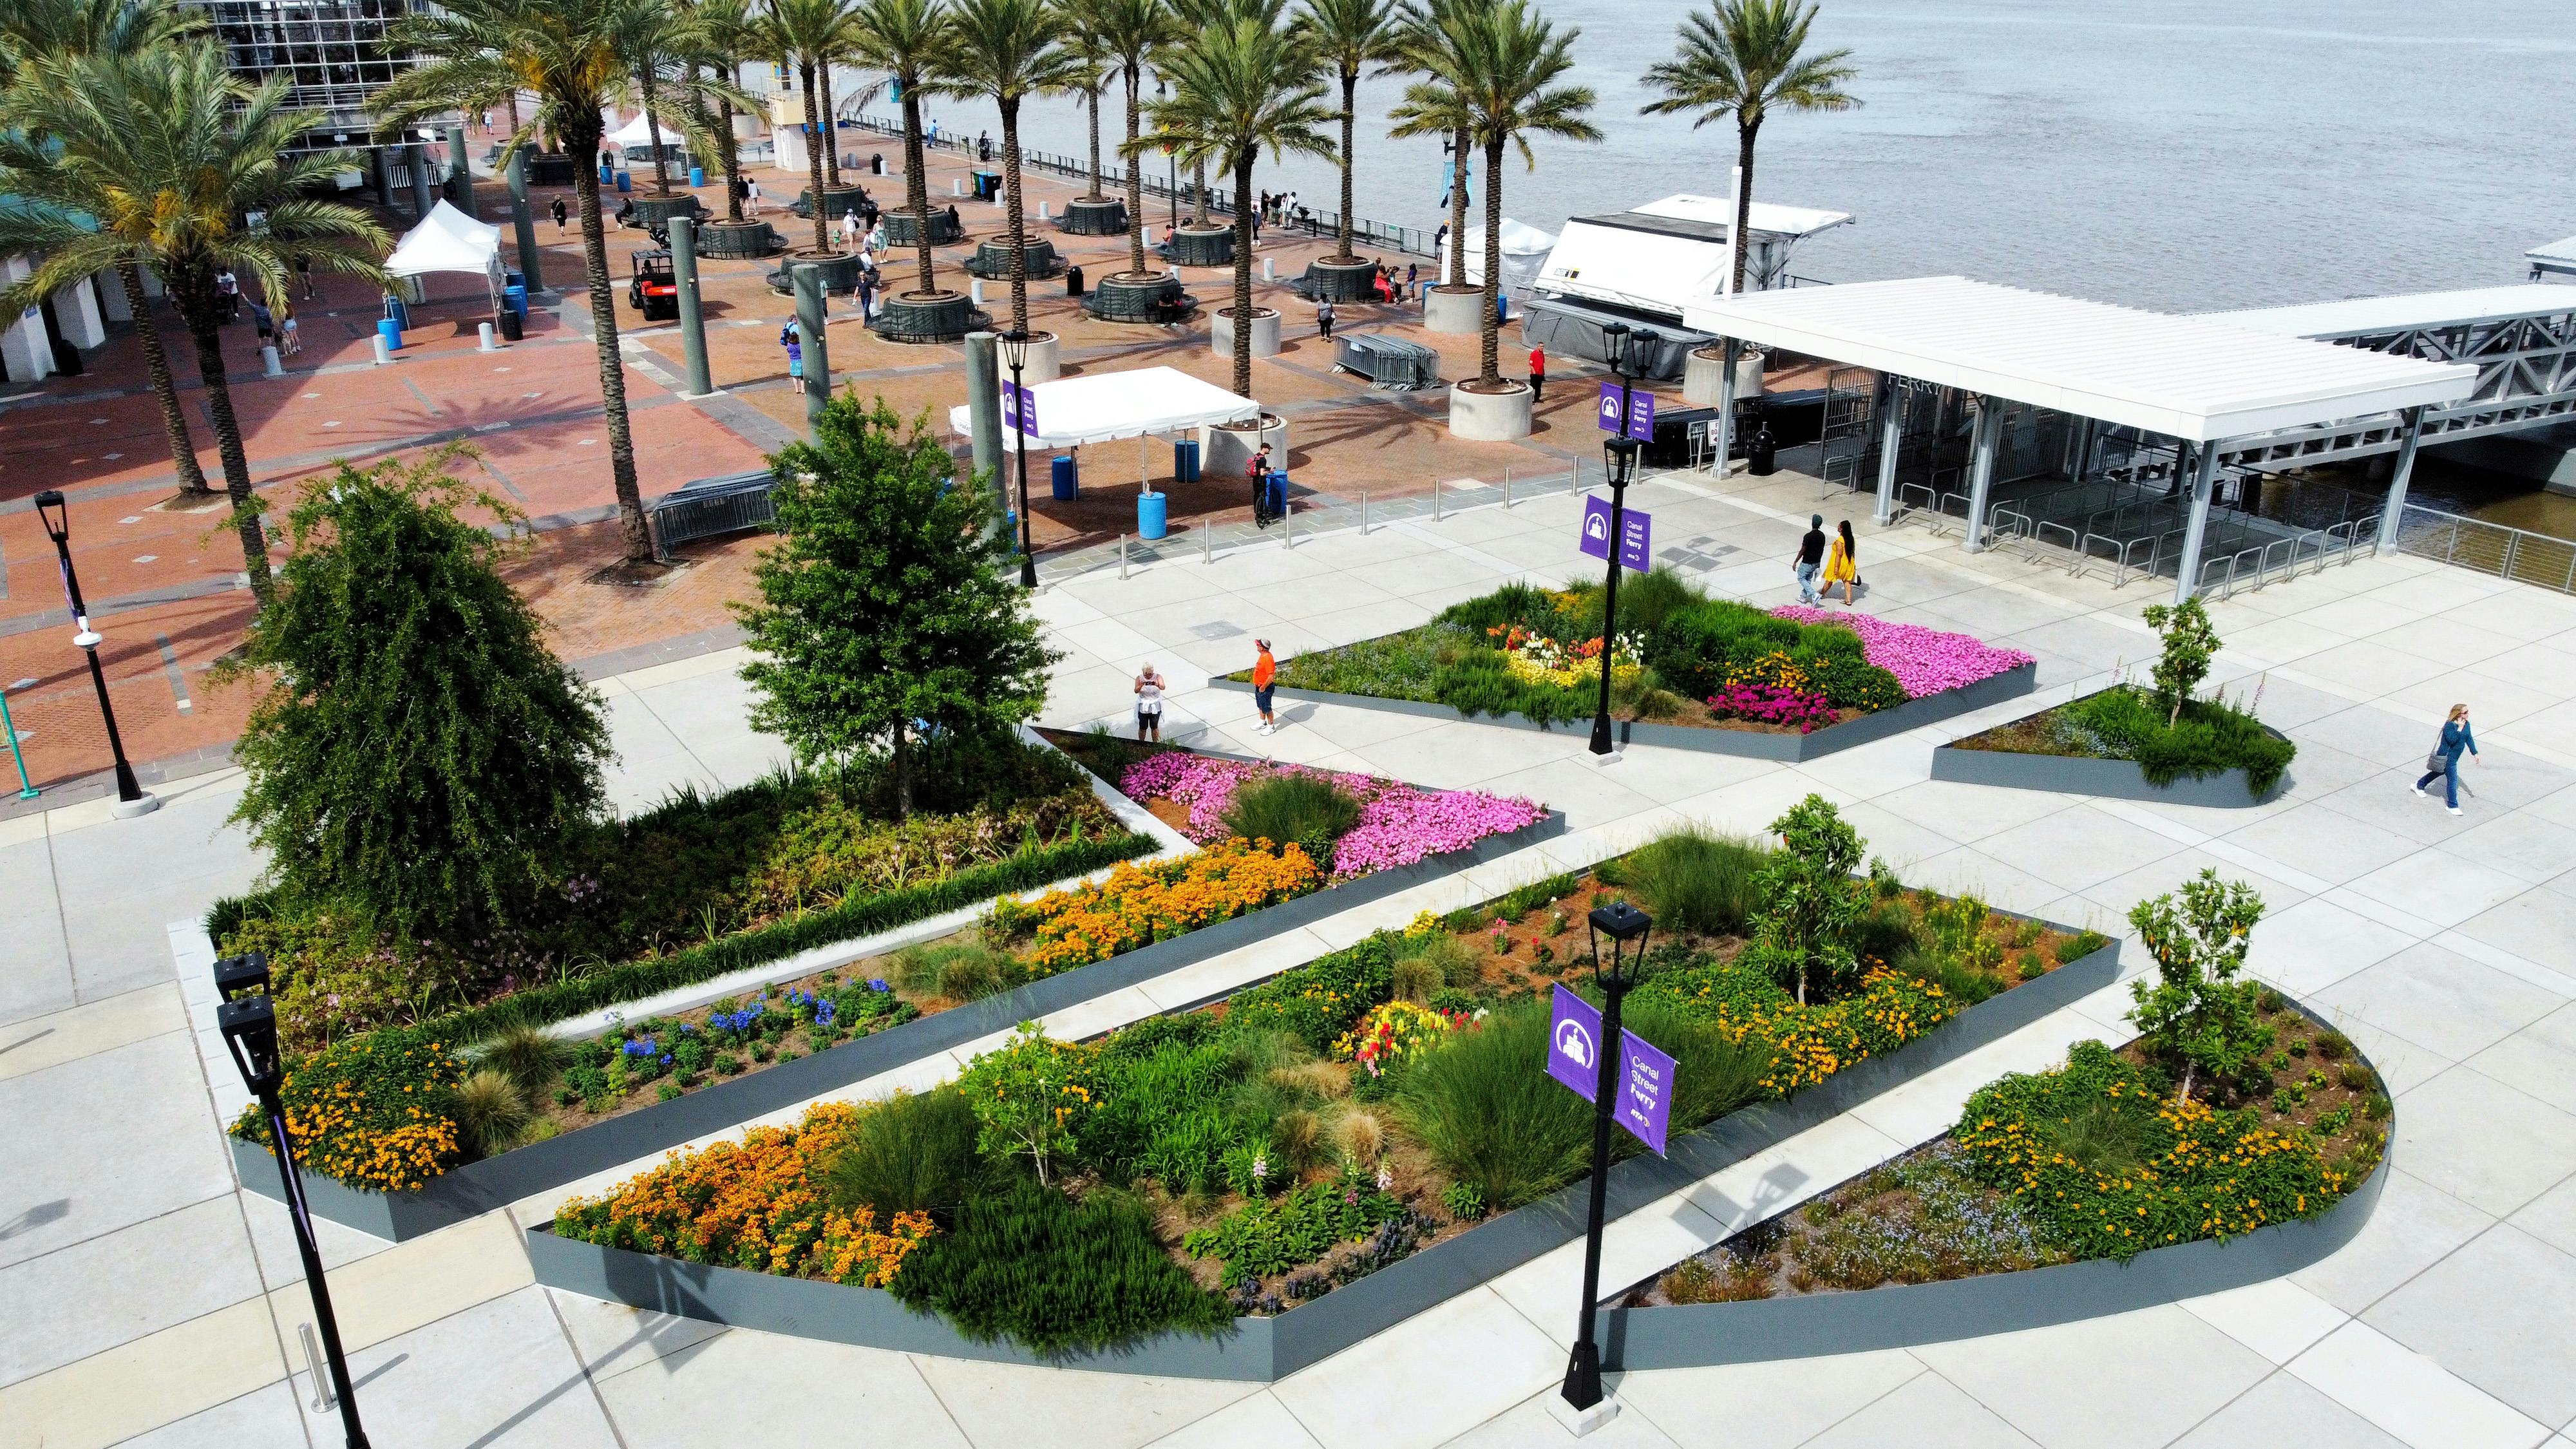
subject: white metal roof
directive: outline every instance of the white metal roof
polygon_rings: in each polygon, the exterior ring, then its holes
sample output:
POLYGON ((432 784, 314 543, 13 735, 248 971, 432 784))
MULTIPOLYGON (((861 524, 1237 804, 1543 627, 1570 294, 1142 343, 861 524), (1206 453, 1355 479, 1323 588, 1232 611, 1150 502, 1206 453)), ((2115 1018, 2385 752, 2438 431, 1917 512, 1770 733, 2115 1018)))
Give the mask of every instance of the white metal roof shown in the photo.
MULTIPOLYGON (((1167 366, 1090 374, 1030 385, 1037 402, 1039 431, 1034 446, 1043 449, 1175 433, 1209 424, 1248 420, 1259 415, 1260 404, 1167 366)), ((959 405, 950 409, 951 430, 963 436, 971 433, 971 406, 959 405)), ((1006 428, 1001 437, 1005 451, 1016 451, 1021 435, 1006 428)))
POLYGON ((2481 323, 2576 312, 2576 287, 2527 283, 2516 285, 2347 299, 2317 303, 2201 314, 2203 320, 2284 336, 2330 339, 2386 334, 2446 324, 2481 323))
POLYGON ((2467 397, 2477 370, 2256 332, 2199 318, 2174 316, 1947 276, 1757 292, 1695 305, 1684 322, 1704 331, 2196 441, 2227 439, 2467 397))
MULTIPOLYGON (((1756 200, 1747 209, 1748 232, 1768 232, 1800 239, 1854 221, 1852 213, 1763 202, 1756 200)), ((1726 198, 1678 194, 1630 208, 1633 213, 1710 223, 1723 227, 1733 223, 1733 206, 1726 198)))
POLYGON ((2535 247, 2525 253, 2526 260, 2535 265, 2559 271, 2576 270, 2576 235, 2535 247))

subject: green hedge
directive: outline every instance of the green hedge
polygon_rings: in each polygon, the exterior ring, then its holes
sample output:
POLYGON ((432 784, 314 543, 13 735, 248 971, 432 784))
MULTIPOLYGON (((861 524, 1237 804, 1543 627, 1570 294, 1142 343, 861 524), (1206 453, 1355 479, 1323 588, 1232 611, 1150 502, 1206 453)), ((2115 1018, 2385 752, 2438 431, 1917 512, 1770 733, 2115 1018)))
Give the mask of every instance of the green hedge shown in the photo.
POLYGON ((2186 701, 2179 720, 2169 725, 2166 711, 2135 687, 2116 687, 2073 701, 2065 710, 2115 757, 2135 761, 2151 784, 2163 786, 2184 775, 2197 778, 2235 768, 2245 769, 2252 792, 2259 796, 2273 789, 2296 754, 2293 743, 2262 725, 2254 716, 2213 700, 2186 701))
MULTIPOLYGON (((448 1041, 473 1041, 515 1024, 544 1024, 686 986, 788 957, 806 950, 883 931, 1004 894, 1028 890, 1153 852, 1158 846, 1149 835, 1125 834, 1037 849, 922 886, 908 887, 802 914, 665 955, 522 991, 494 1002, 423 1023, 448 1041)), ((220 942, 250 911, 266 908, 266 897, 222 899, 208 912, 209 936, 220 942)))

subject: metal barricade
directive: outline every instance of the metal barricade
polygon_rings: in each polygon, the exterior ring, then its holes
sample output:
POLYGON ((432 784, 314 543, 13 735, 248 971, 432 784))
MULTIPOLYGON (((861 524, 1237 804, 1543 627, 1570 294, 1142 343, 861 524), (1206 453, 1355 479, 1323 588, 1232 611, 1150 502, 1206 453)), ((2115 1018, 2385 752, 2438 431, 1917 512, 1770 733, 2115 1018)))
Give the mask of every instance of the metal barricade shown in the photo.
POLYGON ((765 470, 696 480, 647 504, 646 513, 657 561, 673 562, 671 551, 676 544, 774 525, 776 516, 773 498, 774 476, 765 470))

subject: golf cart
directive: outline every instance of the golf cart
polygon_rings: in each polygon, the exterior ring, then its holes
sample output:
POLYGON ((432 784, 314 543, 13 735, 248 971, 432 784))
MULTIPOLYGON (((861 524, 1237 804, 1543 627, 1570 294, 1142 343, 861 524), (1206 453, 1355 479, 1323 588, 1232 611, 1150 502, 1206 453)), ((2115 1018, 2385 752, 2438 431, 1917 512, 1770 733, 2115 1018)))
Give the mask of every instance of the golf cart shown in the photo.
POLYGON ((677 290, 671 253, 666 250, 640 250, 632 255, 633 274, 629 289, 629 299, 647 321, 676 319, 678 312, 677 290))

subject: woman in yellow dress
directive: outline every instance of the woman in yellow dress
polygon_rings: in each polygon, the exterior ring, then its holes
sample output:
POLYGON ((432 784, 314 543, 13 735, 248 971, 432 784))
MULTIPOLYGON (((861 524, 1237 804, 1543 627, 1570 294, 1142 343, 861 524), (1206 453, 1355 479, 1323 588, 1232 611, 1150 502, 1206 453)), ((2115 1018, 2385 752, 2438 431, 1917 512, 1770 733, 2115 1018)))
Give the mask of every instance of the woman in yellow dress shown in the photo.
POLYGON ((1835 582, 1842 583, 1847 608, 1853 604, 1852 589, 1857 580, 1856 548, 1850 523, 1847 519, 1838 524, 1836 536, 1831 540, 1830 551, 1822 577, 1827 594, 1835 582))

